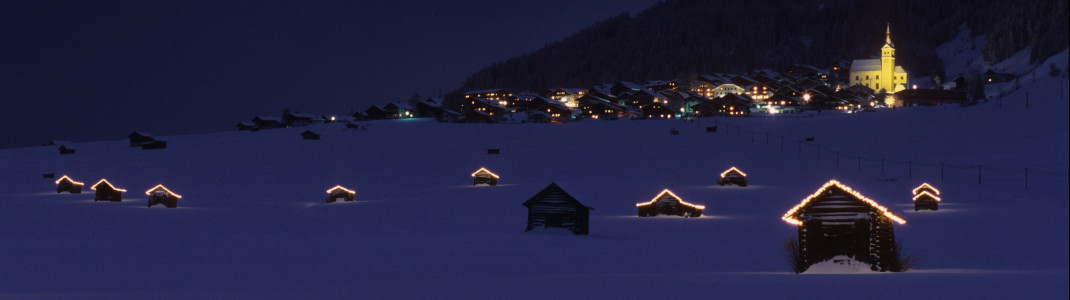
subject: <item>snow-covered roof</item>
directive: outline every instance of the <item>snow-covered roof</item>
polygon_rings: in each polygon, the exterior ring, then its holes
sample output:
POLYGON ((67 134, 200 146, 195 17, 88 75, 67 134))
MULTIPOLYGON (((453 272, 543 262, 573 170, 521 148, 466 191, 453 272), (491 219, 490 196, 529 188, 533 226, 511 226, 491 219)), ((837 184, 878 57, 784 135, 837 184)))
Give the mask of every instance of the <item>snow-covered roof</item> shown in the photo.
POLYGON ((853 62, 851 67, 850 72, 855 73, 853 72, 881 71, 881 59, 858 59, 853 62))
POLYGON ((273 116, 261 115, 257 115, 259 116, 254 117, 254 122, 255 120, 268 121, 273 121, 282 123, 281 122, 281 118, 273 116))

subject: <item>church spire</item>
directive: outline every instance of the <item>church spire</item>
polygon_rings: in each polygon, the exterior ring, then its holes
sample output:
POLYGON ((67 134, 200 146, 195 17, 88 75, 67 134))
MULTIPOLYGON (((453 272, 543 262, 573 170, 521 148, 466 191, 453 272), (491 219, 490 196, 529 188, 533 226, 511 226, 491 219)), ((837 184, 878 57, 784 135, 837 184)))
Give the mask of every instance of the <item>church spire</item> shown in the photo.
POLYGON ((886 45, 887 45, 891 46, 892 44, 890 37, 890 23, 886 23, 886 45))

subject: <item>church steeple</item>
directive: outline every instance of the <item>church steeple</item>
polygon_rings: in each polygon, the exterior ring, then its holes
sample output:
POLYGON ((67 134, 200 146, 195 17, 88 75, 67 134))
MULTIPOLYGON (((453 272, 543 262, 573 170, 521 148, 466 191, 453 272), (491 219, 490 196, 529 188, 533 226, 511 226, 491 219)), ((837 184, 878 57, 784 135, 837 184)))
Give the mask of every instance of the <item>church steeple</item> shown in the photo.
POLYGON ((886 45, 892 46, 892 43, 890 37, 890 23, 887 23, 886 32, 886 45))

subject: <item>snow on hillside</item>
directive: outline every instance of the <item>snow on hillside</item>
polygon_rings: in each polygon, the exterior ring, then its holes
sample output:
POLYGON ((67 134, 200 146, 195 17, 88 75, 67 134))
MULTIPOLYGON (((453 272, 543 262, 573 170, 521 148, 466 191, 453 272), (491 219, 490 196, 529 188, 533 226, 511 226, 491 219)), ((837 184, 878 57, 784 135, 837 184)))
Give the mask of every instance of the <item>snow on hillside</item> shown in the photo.
POLYGON ((1039 77, 996 103, 887 110, 859 114, 818 113, 776 118, 723 118, 694 120, 585 121, 566 124, 441 124, 423 120, 367 122, 367 130, 348 130, 338 123, 299 128, 166 137, 169 149, 149 151, 128 147, 126 140, 77 143, 77 154, 60 156, 52 146, 0 150, 0 250, 0 298, 126 298, 203 296, 245 298, 747 298, 837 299, 850 298, 1067 298, 1070 276, 1067 175, 1070 164, 1068 100, 1056 89, 1066 78, 1039 77), (895 226, 895 235, 919 259, 911 271, 900 273, 836 274, 792 274, 781 246, 797 229, 779 219, 782 214, 833 177, 901 214, 908 223, 895 226), (524 232, 526 209, 520 204, 553 181, 593 209, 589 237, 542 229, 524 232), (686 201, 707 206, 702 218, 637 217, 635 203, 647 201, 667 187, 686 201), (909 190, 923 182, 934 183, 942 192, 941 210, 914 212, 909 190), (182 196, 178 209, 146 208, 144 190, 161 183, 182 196), (103 178, 128 191, 120 203, 94 202, 88 186, 103 178), (86 194, 56 194, 52 179, 41 179, 41 173, 67 174, 87 184, 86 194), (748 188, 716 186, 717 174, 734 165, 748 173, 748 188), (338 184, 357 190, 357 202, 324 204, 325 190, 338 184), (470 174, 482 166, 502 176, 498 186, 472 186, 470 174), (322 141, 300 140, 303 130, 320 132, 322 141), (1027 88, 1033 101, 1028 109, 1023 104, 1027 88), (501 148, 501 155, 487 155, 486 148, 501 148), (717 133, 705 133, 706 126, 718 126, 717 133))

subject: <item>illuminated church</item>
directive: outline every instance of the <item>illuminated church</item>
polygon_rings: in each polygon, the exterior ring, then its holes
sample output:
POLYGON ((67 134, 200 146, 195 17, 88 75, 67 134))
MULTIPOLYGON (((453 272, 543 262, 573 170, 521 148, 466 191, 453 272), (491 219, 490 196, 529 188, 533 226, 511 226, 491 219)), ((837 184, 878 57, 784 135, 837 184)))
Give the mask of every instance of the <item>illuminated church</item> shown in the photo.
POLYGON ((852 86, 860 84, 879 92, 883 90, 886 92, 894 93, 906 89, 907 85, 907 72, 900 66, 895 65, 894 52, 895 50, 890 38, 890 24, 886 32, 886 43, 881 49, 881 58, 877 59, 862 59, 856 60, 852 63, 850 71, 850 79, 849 84, 852 86))

